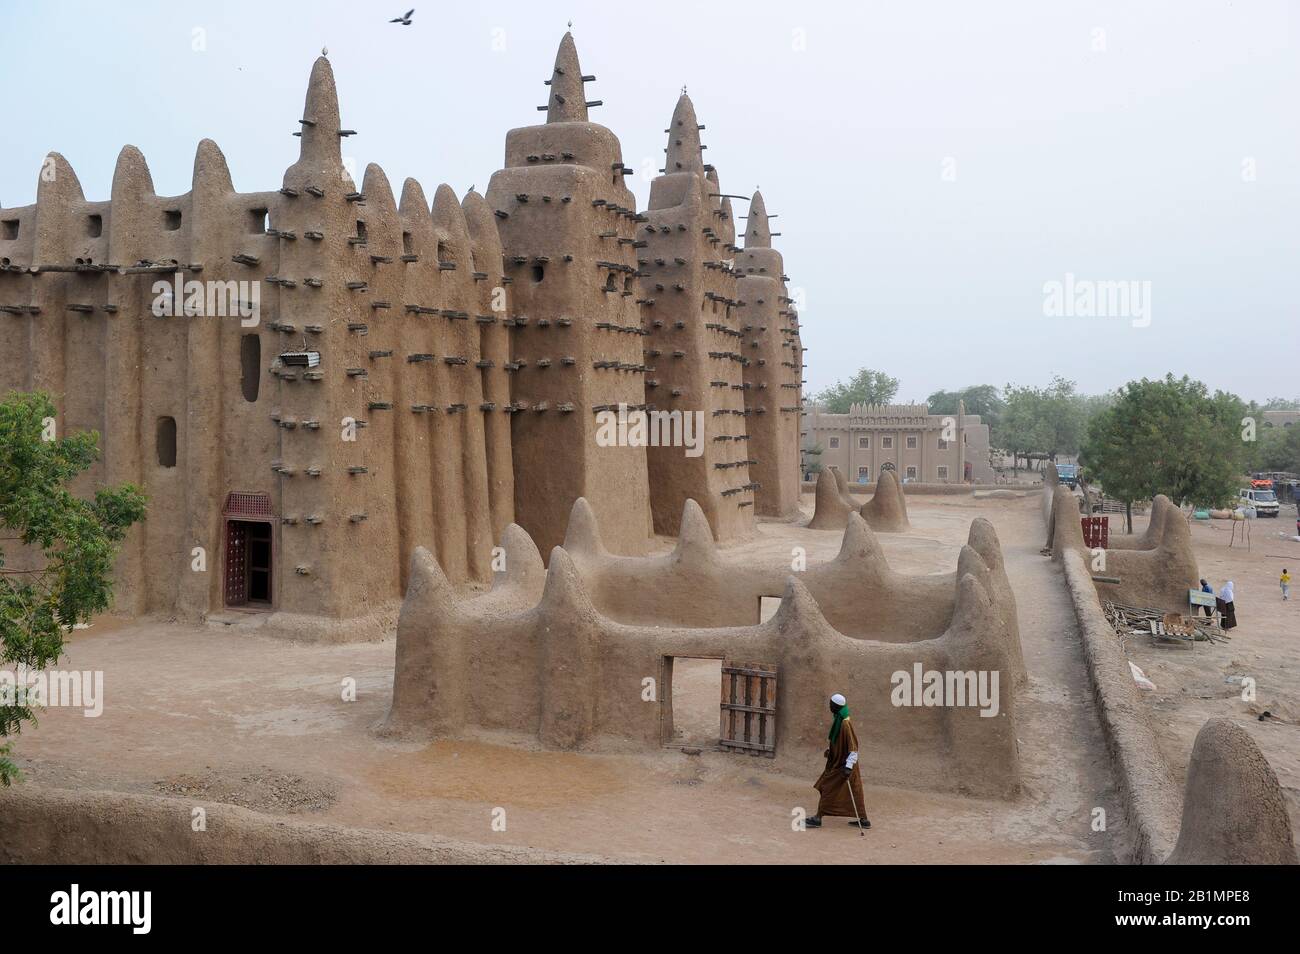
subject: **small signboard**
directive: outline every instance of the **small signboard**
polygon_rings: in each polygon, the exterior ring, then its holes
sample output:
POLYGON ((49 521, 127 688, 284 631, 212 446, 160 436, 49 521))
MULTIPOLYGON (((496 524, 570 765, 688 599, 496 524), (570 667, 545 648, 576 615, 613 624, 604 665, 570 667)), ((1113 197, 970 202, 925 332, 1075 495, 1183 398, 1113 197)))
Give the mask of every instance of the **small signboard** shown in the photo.
POLYGON ((1209 593, 1196 589, 1189 589, 1189 603, 1193 606, 1205 606, 1212 607, 1216 606, 1215 597, 1213 593, 1209 593))

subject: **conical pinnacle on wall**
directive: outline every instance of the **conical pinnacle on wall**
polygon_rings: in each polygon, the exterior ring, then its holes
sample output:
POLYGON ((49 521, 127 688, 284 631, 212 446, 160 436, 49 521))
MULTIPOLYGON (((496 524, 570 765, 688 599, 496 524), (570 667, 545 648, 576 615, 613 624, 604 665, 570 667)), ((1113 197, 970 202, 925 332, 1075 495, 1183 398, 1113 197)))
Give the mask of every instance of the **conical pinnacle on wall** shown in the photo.
POLYGON ((761 192, 755 191, 751 200, 745 231, 745 248, 771 248, 771 235, 769 218, 761 192))
POLYGON ((337 92, 331 64, 322 55, 314 62, 310 77, 301 121, 301 142, 299 159, 286 175, 286 185, 290 185, 290 174, 296 172, 296 179, 314 179, 325 174, 336 174, 342 166, 340 138, 345 131, 341 129, 337 92))
POLYGON ((669 175, 678 172, 703 172, 702 147, 699 134, 700 129, 692 102, 687 94, 682 93, 676 105, 668 132, 667 156, 664 171, 669 175))
POLYGON ((582 74, 572 34, 566 32, 559 45, 552 75, 547 82, 551 89, 548 106, 538 108, 547 110, 547 123, 566 122, 588 122, 588 106, 601 105, 600 101, 588 102, 585 98, 585 83, 596 78, 582 74))

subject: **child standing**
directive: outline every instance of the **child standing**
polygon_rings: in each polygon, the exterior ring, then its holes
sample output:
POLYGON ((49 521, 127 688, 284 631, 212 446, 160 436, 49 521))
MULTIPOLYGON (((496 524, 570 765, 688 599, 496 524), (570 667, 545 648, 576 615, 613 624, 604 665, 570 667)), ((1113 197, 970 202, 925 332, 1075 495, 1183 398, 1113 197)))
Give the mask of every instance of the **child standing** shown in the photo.
POLYGON ((1280 578, 1280 585, 1282 593, 1282 597, 1284 601, 1289 600, 1289 589, 1291 579, 1287 568, 1283 568, 1280 578))

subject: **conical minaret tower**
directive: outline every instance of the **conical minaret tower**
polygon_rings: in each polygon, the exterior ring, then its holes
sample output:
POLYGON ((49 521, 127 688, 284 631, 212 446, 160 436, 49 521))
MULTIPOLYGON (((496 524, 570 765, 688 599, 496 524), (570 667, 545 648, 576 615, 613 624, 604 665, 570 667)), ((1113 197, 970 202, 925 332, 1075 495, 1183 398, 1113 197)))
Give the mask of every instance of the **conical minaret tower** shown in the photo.
POLYGON ((738 294, 744 305, 743 321, 746 395, 750 440, 751 474, 759 486, 755 501, 760 516, 789 517, 797 510, 801 478, 799 449, 802 412, 802 376, 803 354, 798 332, 798 317, 788 292, 782 257, 772 246, 771 218, 761 192, 754 191, 744 229, 744 249, 737 250, 738 294))
POLYGON ((600 412, 645 408, 642 307, 636 288, 638 227, 645 223, 623 178, 631 172, 623 165, 619 141, 609 129, 589 121, 585 85, 595 77, 582 74, 572 36, 563 36, 551 74, 545 124, 511 130, 506 138, 505 167, 493 175, 485 198, 497 219, 512 298, 512 437, 516 518, 545 554, 562 542, 572 501, 582 495, 598 513, 607 546, 618 552, 639 552, 645 545, 651 530, 645 447, 603 446, 598 437, 600 412))
POLYGON ((670 421, 693 421, 700 452, 694 456, 681 446, 655 446, 648 449, 652 508, 656 533, 676 535, 686 499, 694 499, 703 510, 718 540, 741 536, 753 529, 754 487, 749 476, 749 455, 738 296, 728 250, 734 238, 730 210, 711 166, 704 164, 699 123, 691 100, 683 91, 669 124, 664 173, 652 182, 646 223, 637 230, 645 246, 639 253, 641 297, 647 302, 646 395, 657 410, 670 412, 670 421))
POLYGON ((498 409, 483 396, 506 371, 489 367, 482 357, 482 329, 501 320, 484 308, 481 286, 500 278, 491 247, 476 249, 460 200, 449 186, 438 186, 430 200, 417 180, 406 180, 398 197, 381 167, 370 165, 359 188, 344 170, 339 142, 353 131, 341 128, 333 74, 324 56, 313 67, 302 120, 300 158, 287 170, 270 231, 280 244, 278 273, 271 279, 281 304, 272 368, 281 385, 276 419, 282 434, 278 464, 283 528, 280 604, 285 610, 350 618, 400 598, 414 547, 428 547, 451 580, 489 579, 493 532, 485 420, 498 409), (288 357, 297 348, 318 354, 318 365, 295 368, 288 357), (476 250, 487 260, 480 272, 476 250))
POLYGON ((364 200, 343 167, 340 142, 343 136, 334 77, 329 61, 323 55, 313 63, 299 126, 300 156, 285 172, 278 206, 268 222, 278 247, 273 261, 243 261, 250 276, 267 281, 279 303, 278 319, 267 327, 276 334, 263 336, 264 356, 276 381, 276 397, 268 412, 280 430, 280 452, 270 466, 278 489, 282 523, 279 607, 292 613, 345 616, 369 596, 369 578, 378 560, 364 560, 349 568, 324 556, 334 552, 364 552, 371 528, 390 523, 390 514, 374 504, 377 471, 375 435, 385 424, 364 404, 366 383, 346 375, 357 332, 348 330, 364 313, 349 282, 364 282, 368 276, 357 270, 358 249, 364 249, 367 216, 364 200), (303 351, 317 355, 319 363, 314 368, 291 364, 287 354, 303 351))

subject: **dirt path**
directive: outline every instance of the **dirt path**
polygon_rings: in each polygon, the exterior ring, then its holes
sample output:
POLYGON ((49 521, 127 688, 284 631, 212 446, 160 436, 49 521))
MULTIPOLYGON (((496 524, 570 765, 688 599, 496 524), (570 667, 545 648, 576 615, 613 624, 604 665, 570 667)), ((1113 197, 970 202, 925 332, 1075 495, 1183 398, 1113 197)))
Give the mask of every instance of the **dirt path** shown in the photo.
POLYGON ((1019 710, 1022 773, 1029 797, 1040 799, 1041 807, 1057 824, 1089 846, 1098 862, 1114 862, 1117 846, 1122 844, 1124 816, 1091 691, 1073 611, 1058 566, 1039 553, 1045 534, 1035 498, 1030 505, 1006 514, 998 521, 1008 576, 1016 595, 1023 653, 1030 679, 1019 710), (1096 808, 1105 810, 1106 832, 1093 831, 1096 808))

